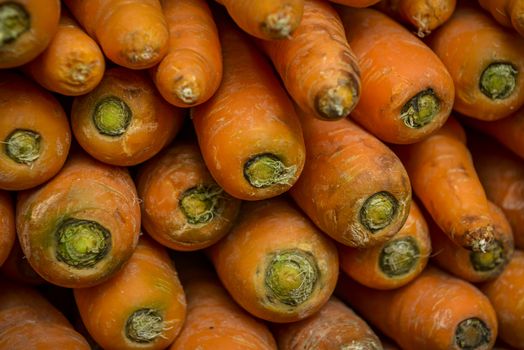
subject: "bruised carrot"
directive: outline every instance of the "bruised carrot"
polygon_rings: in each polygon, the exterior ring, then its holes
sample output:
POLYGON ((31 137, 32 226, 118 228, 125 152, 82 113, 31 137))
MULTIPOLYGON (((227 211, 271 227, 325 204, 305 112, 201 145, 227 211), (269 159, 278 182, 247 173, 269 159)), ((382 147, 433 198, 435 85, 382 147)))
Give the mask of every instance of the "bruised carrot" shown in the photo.
POLYGON ((524 39, 516 33, 512 33, 503 29, 491 18, 479 9, 462 3, 458 6, 449 20, 435 31, 428 39, 428 44, 443 62, 453 79, 455 87, 455 100, 453 108, 463 114, 481 120, 497 120, 508 116, 517 109, 524 105, 524 80, 520 76, 524 70, 524 39))
POLYGON ((209 248, 209 254, 221 281, 236 302, 254 316, 270 321, 280 323, 297 321, 315 313, 326 303, 333 291, 338 277, 338 257, 335 245, 291 204, 281 198, 244 203, 238 222, 225 238, 209 248))
POLYGON ((342 244, 355 247, 362 247, 374 245, 389 239, 401 228, 408 216, 411 199, 411 188, 409 179, 405 170, 397 156, 381 142, 348 119, 336 121, 321 121, 299 110, 298 113, 303 127, 307 158, 303 172, 296 184, 289 191, 294 200, 320 229, 342 244))
POLYGON ((367 323, 339 300, 332 296, 329 301, 316 313, 312 316, 297 322, 286 324, 275 325, 275 329, 276 337, 280 350, 321 350, 344 349, 360 349, 365 350, 382 349, 381 342, 367 323))
POLYGON ((2 0, 0 3, 0 69, 9 68, 20 66, 30 61, 40 54, 49 44, 58 28, 60 13, 60 0, 2 0))
POLYGON ((51 94, 25 78, 8 71, 2 71, 0 75, 0 109, 4 112, 0 113, 0 189, 13 190, 22 190, 32 188, 45 182, 55 175, 62 167, 68 154, 71 141, 71 134, 68 120, 64 111, 58 102, 51 94))
POLYGON ((489 11, 498 23, 506 27, 513 28, 522 36, 524 36, 524 1, 520 0, 479 0, 479 4, 486 10, 489 11))
POLYGON ((346 40, 343 26, 338 15, 329 3, 324 0, 306 0, 304 4, 304 14, 301 24, 289 40, 271 41, 260 40, 259 43, 272 60, 284 83, 287 90, 302 110, 321 119, 334 120, 346 117, 353 109, 359 100, 360 90, 360 73, 356 58, 346 40))
POLYGON ((300 125, 292 103, 274 75, 272 69, 244 34, 237 30, 224 19, 218 21, 224 58, 224 75, 221 85, 216 93, 209 101, 194 108, 192 112, 192 118, 201 151, 207 167, 218 184, 228 193, 237 198, 247 200, 258 200, 276 196, 287 191, 296 181, 302 170, 305 158, 304 142, 300 125))
POLYGON ((346 277, 341 276, 336 292, 341 299, 347 302, 367 320, 396 342, 403 350, 452 350, 487 350, 492 348, 497 337, 497 321, 494 309, 487 298, 476 288, 463 280, 453 277, 433 267, 429 266, 412 282, 400 288, 386 291, 377 290, 362 286, 346 277))
POLYGON ((39 285, 46 282, 41 276, 36 273, 29 263, 23 252, 18 240, 16 238, 13 246, 7 258, 4 263, 0 268, 0 276, 20 284, 33 285, 39 285))
POLYGON ((93 286, 106 280, 120 269, 132 254, 137 244, 140 228, 140 209, 135 187, 126 169, 103 164, 85 155, 79 153, 71 156, 58 175, 41 187, 32 190, 19 193, 16 210, 16 224, 18 236, 25 255, 36 272, 49 282, 63 287, 76 288, 93 286))
POLYGON ((361 249, 339 246, 340 265, 342 270, 356 281, 368 287, 376 289, 392 289, 400 287, 410 282, 420 274, 426 266, 432 250, 427 223, 415 202, 411 202, 409 215, 403 227, 389 240, 378 245, 361 249))
POLYGON ((103 54, 97 43, 83 31, 71 16, 63 9, 61 15, 58 30, 43 53, 23 67, 24 71, 42 86, 51 91, 70 96, 86 94, 96 87, 102 78, 105 68, 105 62, 103 54))
POLYGON ((380 0, 329 0, 329 1, 343 5, 357 8, 368 7, 380 2, 380 0))
POLYGON ((94 38, 100 45, 106 57, 117 64, 132 69, 142 69, 151 67, 158 63, 166 54, 169 33, 159 0, 92 0, 88 1, 76 0, 64 0, 65 4, 90 36, 94 38))
POLYGON ((438 130, 445 122, 449 115, 453 104, 454 91, 453 80, 440 60, 428 47, 401 25, 374 9, 354 9, 339 7, 339 12, 346 30, 347 40, 357 57, 361 72, 362 91, 359 102, 351 114, 352 118, 382 140, 391 143, 404 144, 417 142, 438 130))
POLYGON ((216 26, 210 10, 205 0, 163 0, 162 5, 170 33, 168 52, 157 67, 152 69, 153 76, 157 87, 162 96, 170 103, 176 106, 185 107, 197 105, 206 101, 215 93, 219 86, 222 78, 222 60, 221 47, 216 26))
POLYGON ((14 204, 11 198, 11 194, 9 192, 0 190, 0 267, 5 262, 9 255, 14 243, 16 237, 15 224, 15 215, 14 204))
POLYGON ((110 164, 124 166, 136 165, 154 156, 175 137, 182 125, 184 119, 182 110, 172 106, 160 96, 154 85, 145 72, 132 71, 121 67, 115 67, 107 71, 102 81, 91 93, 74 98, 71 116, 72 129, 77 141, 91 155, 101 161, 110 164))

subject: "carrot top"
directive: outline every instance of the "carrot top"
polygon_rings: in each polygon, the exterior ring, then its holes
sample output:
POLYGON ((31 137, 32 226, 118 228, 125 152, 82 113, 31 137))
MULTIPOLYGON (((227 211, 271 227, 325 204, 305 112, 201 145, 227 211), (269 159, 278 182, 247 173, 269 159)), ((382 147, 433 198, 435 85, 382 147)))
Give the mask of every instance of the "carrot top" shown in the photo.
POLYGON ((9 1, 10 2, 3 2, 0 6, 0 47, 13 42, 24 33, 30 29, 30 18, 29 14, 21 4, 9 1))

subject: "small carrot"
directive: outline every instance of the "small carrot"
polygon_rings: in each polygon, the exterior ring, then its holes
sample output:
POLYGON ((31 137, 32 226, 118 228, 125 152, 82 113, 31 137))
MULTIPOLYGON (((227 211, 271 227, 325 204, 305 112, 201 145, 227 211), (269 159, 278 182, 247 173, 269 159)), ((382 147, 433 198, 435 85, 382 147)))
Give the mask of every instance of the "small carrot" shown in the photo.
POLYGON ((343 5, 353 7, 360 8, 367 7, 371 6, 380 2, 382 0, 329 0, 329 1, 343 5))
POLYGON ((74 96, 86 94, 96 87, 102 78, 105 68, 105 62, 103 54, 97 43, 83 31, 66 10, 62 9, 58 30, 44 52, 26 65, 22 67, 25 72, 46 89, 65 95, 74 96))
POLYGON ((218 20, 224 59, 224 75, 221 85, 215 95, 205 103, 195 107, 192 111, 192 118, 201 151, 207 167, 218 184, 228 193, 237 198, 247 200, 259 200, 275 196, 287 191, 296 181, 302 170, 305 158, 304 141, 300 124, 291 101, 275 76, 269 64, 249 41, 246 35, 237 30, 225 18, 218 20))
POLYGON ((454 110, 471 117, 482 120, 496 120, 506 117, 524 105, 524 80, 520 76, 524 70, 524 39, 516 33, 512 33, 503 29, 491 18, 480 10, 472 6, 468 6, 463 1, 457 7, 450 19, 435 31, 428 39, 428 44, 440 58, 453 78, 455 89, 455 101, 453 106, 454 110))
POLYGON ((20 66, 32 60, 42 52, 49 44, 58 28, 60 13, 60 0, 2 0, 0 3, 0 69, 9 68, 20 66))
POLYGON ((141 199, 142 217, 143 226, 152 237, 163 245, 176 250, 195 250, 205 248, 215 243, 221 238, 228 233, 238 213, 241 201, 228 195, 215 182, 205 165, 197 145, 187 142, 174 145, 151 160, 140 168, 137 180, 137 186, 138 194, 141 199))
POLYGON ((401 228, 408 216, 411 199, 411 188, 408 176, 402 164, 396 155, 381 142, 348 119, 336 121, 321 121, 306 113, 298 111, 304 133, 307 158, 303 172, 296 184, 289 191, 294 200, 319 228, 337 241, 345 245, 356 247, 364 247, 374 245, 389 239, 401 228))
POLYGON ((169 33, 159 0, 99 0, 93 1, 71 0, 63 0, 65 4, 90 36, 94 38, 100 45, 106 57, 117 64, 132 69, 142 69, 151 67, 158 63, 166 54, 169 33))
POLYGON ((239 219, 228 235, 216 244, 207 249, 221 281, 236 302, 254 316, 270 321, 281 323, 297 321, 315 313, 326 303, 333 291, 338 277, 338 257, 335 245, 291 204, 281 198, 244 203, 239 219))
POLYGON ((14 204, 11 198, 11 194, 9 192, 0 190, 0 265, 1 267, 8 257, 16 239, 15 220, 15 215, 14 204))
POLYGON ((430 256, 432 247, 427 224, 420 210, 413 200, 410 207, 409 215, 403 227, 389 240, 378 245, 361 249, 344 246, 339 246, 340 268, 356 281, 368 287, 376 289, 392 289, 400 287, 410 282, 418 276, 425 268, 430 256))
POLYGON ((461 350, 491 350, 497 337, 497 321, 495 312, 487 297, 472 285, 460 279, 451 276, 433 267, 429 266, 412 282, 400 288, 386 291, 377 290, 362 286, 342 275, 337 288, 336 292, 341 299, 347 302, 367 320, 396 342, 405 350, 442 350, 446 349, 461 350))
POLYGON ((67 117, 60 104, 51 94, 27 79, 8 71, 2 71, 0 75, 0 109, 4 112, 0 113, 0 189, 11 190, 22 190, 32 188, 45 182, 55 175, 62 167, 68 154, 71 141, 71 134, 67 117))
POLYGON ((310 350, 355 349, 382 349, 381 342, 367 323, 339 300, 335 297, 331 297, 329 301, 316 313, 312 316, 297 322, 286 324, 275 325, 275 329, 276 337, 280 350, 310 350))
POLYGON ((115 67, 108 70, 100 84, 90 93, 85 95, 76 97, 73 103, 71 114, 71 120, 73 132, 77 140, 84 150, 99 160, 112 165, 127 166, 138 164, 154 156, 175 137, 182 125, 184 119, 182 110, 172 106, 160 96, 154 85, 145 72, 134 71, 119 67, 115 67))
POLYGON ((339 12, 346 30, 347 40, 357 57, 361 72, 362 91, 359 102, 351 114, 351 118, 355 120, 383 141, 400 144, 414 143, 423 139, 437 130, 444 124, 450 113, 453 104, 454 92, 453 80, 440 60, 425 44, 398 23, 374 9, 354 9, 339 7, 339 12))
POLYGON ((498 23, 506 27, 513 28, 522 36, 524 36, 524 1, 520 0, 479 0, 479 4, 486 10, 489 11, 498 23))
POLYGON ((41 276, 36 273, 29 263, 23 252, 18 239, 15 239, 14 244, 7 258, 4 263, 0 268, 0 276, 4 277, 19 284, 34 285, 40 285, 46 282, 41 276))
POLYGON ((168 52, 159 65, 152 69, 152 73, 156 86, 163 97, 170 103, 176 106, 185 107, 197 105, 206 101, 215 93, 219 86, 222 78, 222 60, 221 47, 216 26, 210 10, 205 0, 163 0, 162 5, 170 33, 168 52))
POLYGON ((70 157, 62 170, 51 180, 44 185, 35 189, 19 193, 16 210, 16 224, 18 236, 24 253, 34 270, 50 283, 70 288, 88 287, 101 283, 119 270, 132 254, 137 244, 140 227, 140 209, 135 187, 126 169, 110 166, 99 162, 85 155, 78 153, 70 157))

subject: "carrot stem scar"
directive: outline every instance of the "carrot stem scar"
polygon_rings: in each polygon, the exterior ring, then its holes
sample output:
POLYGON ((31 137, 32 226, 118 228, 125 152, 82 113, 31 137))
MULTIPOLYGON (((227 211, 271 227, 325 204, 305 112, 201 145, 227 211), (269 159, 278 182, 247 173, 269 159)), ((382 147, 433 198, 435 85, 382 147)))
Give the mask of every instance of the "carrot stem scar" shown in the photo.
POLYGON ((9 158, 18 163, 29 165, 38 159, 41 153, 41 136, 39 133, 29 130, 17 129, 10 134, 5 140, 5 152, 9 158))
POLYGON ((366 199, 360 211, 360 221, 366 228, 372 232, 375 232, 388 226, 393 220, 397 212, 398 202, 394 196, 387 192, 383 191, 374 194, 366 199))
POLYGON ((518 71, 516 67, 509 63, 501 62, 496 63, 491 63, 482 73, 479 84, 481 92, 489 98, 493 100, 508 98, 516 88, 518 71))
POLYGON ((488 271, 496 269, 501 265, 505 263, 506 259, 506 255, 502 243, 499 241, 495 241, 490 247, 489 249, 484 252, 480 251, 470 252, 470 259, 473 266, 476 271, 488 271))
POLYGON ((385 245, 380 254, 379 261, 380 269, 387 275, 392 277, 404 275, 408 273, 415 267, 420 255, 420 250, 417 243, 413 237, 404 237, 402 238, 392 240, 385 245))
POLYGON ((256 188, 262 188, 277 184, 286 184, 294 177, 296 170, 295 166, 286 167, 282 161, 276 156, 269 153, 256 155, 254 156, 244 163, 244 176, 250 185, 256 188))
POLYGON ((162 334, 166 327, 165 328, 163 317, 156 310, 147 308, 135 311, 128 319, 126 323, 126 337, 136 343, 149 343, 153 341, 162 334))
POLYGON ((402 109, 400 118, 402 119, 405 125, 411 128, 420 128, 430 123, 440 111, 440 102, 433 89, 429 88, 418 93, 405 104, 402 109))
POLYGON ((469 318, 459 323, 456 329, 455 334, 455 341, 458 346, 462 349, 476 349, 481 346, 489 343, 491 338, 491 334, 490 330, 483 321, 477 318, 469 318))
POLYGON ((121 99, 115 96, 109 96, 102 99, 96 104, 92 117, 95 125, 99 133, 110 136, 119 136, 125 133, 132 119, 132 112, 128 105, 121 99))
POLYGON ((0 5, 0 47, 13 42, 23 34, 30 29, 30 18, 29 14, 23 6, 14 2, 5 2, 0 5))
POLYGON ((190 224, 205 224, 212 220, 217 214, 219 207, 219 200, 223 191, 218 185, 212 185, 208 186, 199 186, 191 188, 183 193, 179 202, 180 208, 190 224))

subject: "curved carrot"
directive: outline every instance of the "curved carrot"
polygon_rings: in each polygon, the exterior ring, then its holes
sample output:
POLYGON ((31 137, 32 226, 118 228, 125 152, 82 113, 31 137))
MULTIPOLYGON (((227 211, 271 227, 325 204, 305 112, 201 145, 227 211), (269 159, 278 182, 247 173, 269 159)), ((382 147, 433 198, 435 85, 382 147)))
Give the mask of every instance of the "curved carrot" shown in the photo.
POLYGON ((401 228, 408 216, 411 199, 411 188, 409 179, 405 170, 397 156, 381 142, 348 119, 327 122, 319 120, 303 112, 299 111, 305 139, 307 160, 303 171, 298 181, 290 190, 293 199, 320 229, 342 244, 355 247, 366 247, 388 240, 401 228))
POLYGON ((456 9, 450 19, 429 37, 428 44, 440 58, 453 78, 455 86, 455 100, 453 108, 464 115, 483 120, 494 120, 506 117, 524 105, 524 80, 519 78, 524 70, 524 39, 517 34, 504 30, 491 18, 479 9, 463 4, 456 9))
POLYGON ((197 105, 206 101, 215 93, 219 86, 222 78, 222 60, 221 47, 216 26, 210 10, 205 0, 163 0, 162 5, 170 33, 168 52, 157 67, 152 69, 153 76, 157 87, 162 96, 170 103, 176 106, 185 107, 197 105))
POLYGON ((372 6, 373 5, 378 3, 382 0, 329 0, 329 1, 343 5, 353 7, 359 8, 372 6))
POLYGON ((75 98, 71 113, 72 128, 77 140, 84 150, 99 160, 109 164, 124 166, 136 165, 154 156, 175 137, 182 125, 184 119, 182 110, 174 107, 167 103, 159 94, 154 85, 145 72, 133 71, 118 66, 107 71, 102 81, 91 93, 75 98))
POLYGON ((0 190, 0 267, 5 262, 9 255, 15 241, 16 236, 15 223, 15 215, 14 204, 11 198, 11 194, 9 192, 0 190))
POLYGON ((134 184, 126 170, 101 163, 83 154, 74 154, 68 161, 58 175, 41 187, 32 190, 19 193, 16 211, 16 223, 17 231, 24 254, 35 271, 51 283, 68 288, 88 287, 101 283, 119 270, 132 254, 137 244, 140 227, 140 209, 134 184))
POLYGON ((140 168, 137 180, 137 189, 141 201, 143 226, 154 239, 171 249, 180 250, 196 250, 210 246, 227 234, 234 222, 240 207, 240 200, 230 196, 217 185, 205 165, 197 145, 190 143, 178 143, 160 154, 140 168))
POLYGON ((16 239, 7 258, 4 263, 0 268, 0 275, 10 280, 21 284, 34 285, 39 285, 46 282, 41 276, 36 273, 29 263, 23 252, 18 239, 16 239))
POLYGON ((324 235, 301 213, 285 200, 279 198, 262 201, 244 203, 238 222, 225 238, 209 248, 210 256, 220 279, 235 301, 246 310, 255 316, 269 321, 282 323, 297 321, 315 313, 326 303, 333 291, 338 277, 338 257, 335 245, 324 235))
POLYGON ((97 43, 83 31, 63 8, 61 15, 58 30, 43 53, 23 67, 24 71, 40 84, 47 89, 64 95, 73 96, 86 94, 96 87, 101 80, 105 69, 105 60, 102 52, 97 43))
POLYGON ((304 4, 304 15, 300 25, 289 40, 269 41, 260 40, 259 43, 272 60, 288 91, 301 109, 321 119, 334 120, 346 117, 353 109, 359 100, 360 92, 360 73, 356 58, 346 40, 344 29, 339 17, 330 4, 323 0, 306 0, 304 4))
POLYGON ((428 47, 401 25, 374 9, 354 9, 339 7, 339 12, 345 27, 348 42, 357 57, 361 72, 362 91, 359 102, 350 116, 383 141, 401 144, 413 143, 423 139, 437 130, 444 124, 450 113, 453 103, 454 91, 453 80, 440 60, 428 47))
POLYGON ((295 183, 303 168, 305 157, 304 143, 301 128, 292 103, 274 75, 272 69, 244 34, 223 19, 218 21, 224 58, 224 74, 222 82, 216 94, 207 102, 192 109, 192 118, 200 147, 206 165, 216 181, 226 192, 235 197, 246 200, 258 200, 276 196, 286 191, 295 183))
POLYGON ((4 1, 0 1, 0 69, 9 68, 20 66, 32 60, 42 52, 49 44, 58 28, 60 13, 60 0, 16 0, 4 1))
POLYGON ((479 4, 486 10, 489 11, 498 23, 506 27, 513 28, 522 36, 524 36, 524 1, 520 0, 479 0, 479 4))
POLYGON ((90 36, 97 40, 108 59, 119 65, 132 69, 142 69, 151 67, 156 64, 166 55, 169 33, 159 0, 92 0, 88 1, 78 0, 64 0, 65 4, 90 36))
POLYGON ((358 249, 339 245, 340 268, 356 281, 368 287, 376 289, 392 289, 400 287, 410 282, 418 276, 425 268, 432 250, 428 227, 423 216, 414 200, 410 207, 409 215, 403 227, 389 240, 380 244, 362 249, 358 249))
POLYGON ((62 167, 68 154, 71 140, 71 134, 67 117, 59 102, 48 92, 25 78, 8 71, 0 72, 0 110, 4 111, 0 115, 0 189, 13 190, 22 190, 32 188, 45 182, 55 175, 62 167))

